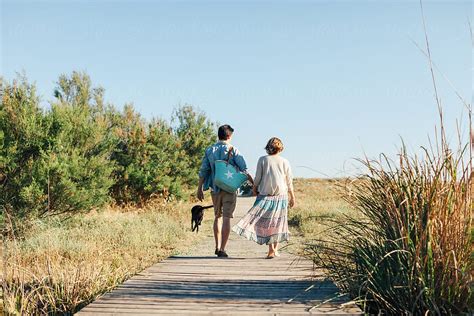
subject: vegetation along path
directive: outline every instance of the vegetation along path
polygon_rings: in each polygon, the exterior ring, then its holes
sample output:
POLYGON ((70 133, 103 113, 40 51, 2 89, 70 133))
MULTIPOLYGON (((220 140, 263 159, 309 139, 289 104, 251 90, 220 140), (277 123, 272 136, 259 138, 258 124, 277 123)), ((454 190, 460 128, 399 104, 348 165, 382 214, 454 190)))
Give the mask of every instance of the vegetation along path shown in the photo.
MULTIPOLYGON (((211 235, 188 254, 169 258, 143 271, 81 310, 78 315, 119 315, 123 314, 142 315, 175 314, 214 314, 263 315, 286 314, 362 314, 361 310, 344 297, 329 300, 338 296, 338 289, 334 284, 326 280, 320 272, 313 270, 312 262, 284 251, 280 257, 273 259, 265 259, 267 247, 258 245, 232 233, 227 248, 230 258, 217 258, 214 254, 214 242, 211 235)), ((239 198, 233 223, 243 216, 253 203, 254 198, 239 198)), ((205 217, 212 217, 210 211, 205 217)))

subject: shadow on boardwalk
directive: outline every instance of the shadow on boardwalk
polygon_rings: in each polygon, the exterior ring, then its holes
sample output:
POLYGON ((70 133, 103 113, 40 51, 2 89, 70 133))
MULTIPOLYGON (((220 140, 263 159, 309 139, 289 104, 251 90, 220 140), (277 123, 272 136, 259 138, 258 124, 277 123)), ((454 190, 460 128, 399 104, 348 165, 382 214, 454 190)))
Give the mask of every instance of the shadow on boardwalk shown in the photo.
POLYGON ((215 281, 165 281, 153 280, 155 281, 136 282, 129 284, 116 290, 111 297, 132 299, 137 298, 161 298, 198 300, 230 300, 234 301, 239 300, 275 300, 305 303, 315 302, 316 295, 320 300, 325 300, 333 297, 338 294, 331 282, 323 281, 255 281, 250 280, 244 281, 227 281, 223 280, 215 281))

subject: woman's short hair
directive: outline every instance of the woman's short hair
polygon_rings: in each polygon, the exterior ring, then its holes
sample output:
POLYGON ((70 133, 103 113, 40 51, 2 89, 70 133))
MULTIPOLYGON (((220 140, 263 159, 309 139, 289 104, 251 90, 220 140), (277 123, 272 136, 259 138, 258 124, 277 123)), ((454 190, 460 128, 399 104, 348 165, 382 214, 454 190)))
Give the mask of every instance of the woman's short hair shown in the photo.
POLYGON ((282 142, 281 139, 280 139, 276 137, 272 137, 267 143, 266 147, 265 148, 266 152, 270 155, 273 155, 283 151, 284 147, 282 142))

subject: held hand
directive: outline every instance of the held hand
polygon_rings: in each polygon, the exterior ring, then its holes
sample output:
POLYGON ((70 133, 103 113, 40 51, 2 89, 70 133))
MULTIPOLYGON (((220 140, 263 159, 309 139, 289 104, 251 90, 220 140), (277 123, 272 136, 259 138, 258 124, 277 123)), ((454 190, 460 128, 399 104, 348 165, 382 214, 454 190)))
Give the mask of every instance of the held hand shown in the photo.
POLYGON ((257 188, 254 186, 252 190, 252 196, 257 196, 258 195, 257 188))
POLYGON ((197 199, 202 202, 204 199, 204 193, 201 187, 199 189, 198 187, 197 194, 197 199))

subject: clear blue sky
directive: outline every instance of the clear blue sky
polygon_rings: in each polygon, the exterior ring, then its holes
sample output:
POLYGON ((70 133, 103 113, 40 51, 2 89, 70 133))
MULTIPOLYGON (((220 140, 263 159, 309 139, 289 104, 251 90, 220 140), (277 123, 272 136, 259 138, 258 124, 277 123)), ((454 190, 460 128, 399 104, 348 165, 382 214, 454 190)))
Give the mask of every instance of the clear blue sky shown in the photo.
MULTIPOLYGON (((424 46, 423 28, 418 1, 227 1, 223 2, 191 1, 35 1, 3 0, 1 7, 1 73, 7 81, 13 79, 16 72, 24 71, 30 80, 35 81, 45 102, 51 99, 55 81, 59 74, 80 70, 86 71, 95 83, 105 87, 107 100, 119 107, 130 101, 147 118, 154 116, 169 118, 174 107, 180 104, 191 104, 206 112, 212 120, 230 124, 236 129, 234 143, 244 154, 253 170, 269 136, 280 136, 287 147, 283 155, 289 159, 297 176, 321 176, 321 174, 297 166, 307 166, 330 176, 340 176, 352 172, 353 158, 362 156, 364 152, 372 158, 381 152, 394 153, 401 135, 413 150, 426 143, 438 120, 427 61, 411 41, 412 39, 424 46)), ((434 61, 464 97, 470 102, 472 89, 472 47, 468 23, 472 18, 472 1, 424 1, 425 13, 434 61)), ((450 137, 455 138, 454 120, 461 117, 463 107, 450 88, 439 76, 440 92, 445 108, 450 137)))

